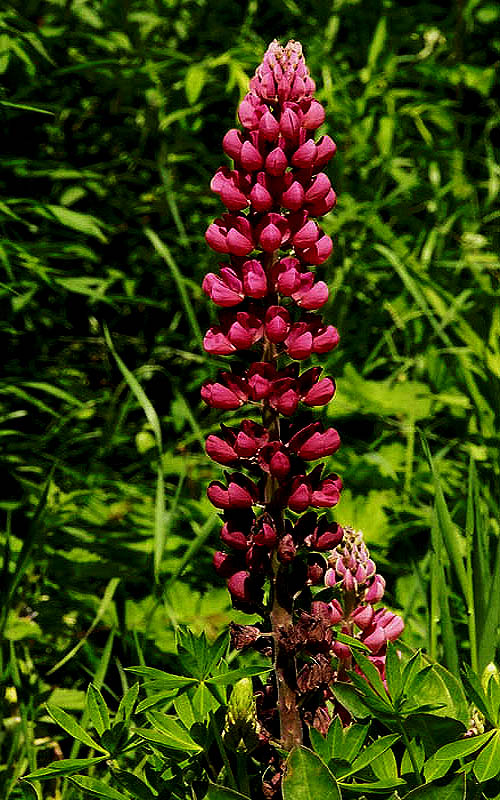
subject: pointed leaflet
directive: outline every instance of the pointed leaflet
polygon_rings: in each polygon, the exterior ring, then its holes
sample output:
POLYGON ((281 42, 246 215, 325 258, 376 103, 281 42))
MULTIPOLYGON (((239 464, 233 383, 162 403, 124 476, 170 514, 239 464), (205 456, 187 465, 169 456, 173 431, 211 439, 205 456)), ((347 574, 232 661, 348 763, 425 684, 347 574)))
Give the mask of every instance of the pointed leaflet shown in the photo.
POLYGON ((432 782, 416 788, 404 796, 401 800, 464 800, 465 796, 465 775, 461 774, 454 777, 452 781, 444 786, 436 784, 432 782))
POLYGON ((341 794, 334 776, 318 755, 306 748, 301 746, 293 749, 287 759, 283 781, 283 800, 326 800, 341 800, 341 794))
POLYGON ((104 800, 129 800, 126 796, 103 781, 89 776, 78 775, 70 777, 71 782, 94 797, 102 798, 104 800))
POLYGON ((104 753, 108 752, 98 744, 84 729, 74 718, 61 709, 55 706, 51 706, 47 705, 47 711, 54 721, 68 733, 74 739, 81 742, 89 747, 93 748, 104 753))
POLYGON ((496 730, 493 736, 481 752, 477 758, 474 765, 474 773, 479 782, 483 782, 487 781, 496 776, 500 771, 500 731, 496 730))
POLYGON ((92 683, 87 688, 86 706, 90 719, 91 725, 96 731, 101 737, 105 730, 108 730, 110 726, 109 713, 108 709, 100 691, 92 683))
POLYGON ((27 775, 23 776, 21 780, 39 780, 52 779, 59 776, 68 775, 93 766, 107 759, 107 755, 92 758, 78 759, 64 759, 60 761, 56 761, 51 765, 36 770, 27 775))
POLYGON ((362 753, 357 757, 351 765, 350 771, 342 775, 342 779, 355 774, 375 760, 387 750, 391 748, 394 743, 400 739, 400 734, 391 734, 379 738, 374 742, 366 747, 362 753))

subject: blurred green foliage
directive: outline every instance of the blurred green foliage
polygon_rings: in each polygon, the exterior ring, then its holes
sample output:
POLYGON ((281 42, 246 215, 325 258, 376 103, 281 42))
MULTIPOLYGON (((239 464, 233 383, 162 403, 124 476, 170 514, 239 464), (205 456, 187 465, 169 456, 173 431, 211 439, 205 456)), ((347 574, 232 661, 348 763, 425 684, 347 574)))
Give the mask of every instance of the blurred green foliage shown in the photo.
MULTIPOLYGON (((236 105, 272 37, 300 39, 327 113, 326 127, 339 146, 330 174, 340 202, 323 224, 336 243, 334 255, 321 271, 332 291, 326 314, 341 331, 341 347, 321 363, 338 379, 338 395, 327 412, 342 433, 343 447, 331 460, 347 486, 337 519, 361 527, 389 579, 393 601, 404 609, 409 644, 428 645, 431 564, 429 550, 435 484, 418 433, 427 439, 453 523, 465 531, 468 463, 474 460, 480 488, 478 513, 494 547, 498 538, 500 393, 499 114, 497 90, 500 8, 487 0, 458 0, 454 3, 336 0, 332 4, 279 0, 238 4, 224 0, 22 0, 0 10, 0 109, 3 134, 0 205, 1 333, 5 341, 0 396, 2 460, 2 701, 4 718, 0 796, 21 798, 16 776, 53 758, 55 728, 40 705, 45 698, 74 710, 83 708, 83 689, 90 673, 110 699, 127 684, 122 667, 146 652, 149 665, 173 650, 173 626, 182 623, 215 635, 232 615, 224 587, 209 566, 217 537, 216 517, 204 494, 214 471, 203 455, 202 440, 219 422, 199 402, 199 386, 216 368, 200 349, 199 338, 211 314, 200 288, 202 276, 217 264, 202 238, 207 225, 222 210, 207 186, 222 161, 221 136, 234 124, 236 105)), ((452 591, 450 612, 468 651, 465 603, 452 591)))

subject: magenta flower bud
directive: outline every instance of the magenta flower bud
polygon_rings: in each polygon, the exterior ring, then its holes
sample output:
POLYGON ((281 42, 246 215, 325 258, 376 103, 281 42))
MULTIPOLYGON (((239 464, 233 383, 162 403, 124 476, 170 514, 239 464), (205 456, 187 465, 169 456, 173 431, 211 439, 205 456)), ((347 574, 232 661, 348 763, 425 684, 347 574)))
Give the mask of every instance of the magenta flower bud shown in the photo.
POLYGON ((245 380, 236 376, 231 375, 231 373, 222 372, 220 375, 220 381, 215 383, 206 382, 202 387, 201 394, 204 401, 210 406, 217 408, 228 409, 232 409, 240 407, 248 398, 248 389, 245 380))
POLYGON ((292 157, 291 161, 292 165, 301 168, 312 168, 317 159, 317 147, 312 139, 309 139, 297 149, 292 157))
POLYGON ((317 151, 315 163, 314 165, 316 169, 325 165, 332 157, 336 151, 336 144, 328 135, 324 135, 317 143, 317 151))
POLYGON ((273 343, 282 343, 286 338, 290 328, 290 319, 289 312, 285 308, 278 306, 271 306, 266 313, 264 327, 266 337, 273 343))
POLYGON ((301 121, 301 126, 309 130, 315 130, 325 121, 325 111, 322 105, 317 101, 313 99, 308 111, 304 115, 301 121))
MULTIPOLYGON (((240 303, 244 298, 240 281, 235 282, 232 287, 227 280, 210 273, 205 276, 202 287, 206 294, 210 296, 213 302, 222 307, 231 307, 240 303), (241 288, 239 290, 235 287, 239 283, 241 288)), ((233 270, 231 271, 235 278, 237 277, 233 270)))
POLYGON ((337 476, 330 476, 322 481, 318 489, 312 492, 312 497, 311 504, 315 507, 334 507, 339 501, 342 488, 342 480, 337 476))
POLYGON ((236 437, 236 448, 240 457, 249 458, 254 456, 259 448, 258 442, 253 438, 241 430, 236 437))
POLYGON ((270 524, 263 522, 260 529, 254 534, 253 539, 255 544, 271 549, 274 547, 277 541, 277 536, 275 528, 270 524))
POLYGON ((236 348, 222 332, 219 328, 211 328, 206 332, 203 342, 203 346, 206 352, 217 355, 227 355, 236 350, 236 348))
POLYGON ((337 346, 340 338, 337 329, 330 325, 325 328, 319 327, 313 338, 313 344, 312 348, 314 353, 324 353, 328 352, 337 346))
POLYGON ((269 466, 270 473, 279 480, 282 480, 286 478, 290 471, 290 461, 287 455, 282 450, 278 450, 270 459, 269 466))
POLYGON ((265 162, 265 168, 266 172, 273 176, 279 176, 284 174, 288 165, 288 161, 282 147, 275 147, 267 156, 265 162))
POLYGON ((364 597, 364 601, 368 603, 374 603, 379 602, 382 598, 384 594, 385 588, 385 582, 384 578, 380 575, 376 575, 374 581, 368 589, 364 597))
POLYGON ((301 183, 297 181, 293 181, 287 190, 281 195, 281 202, 284 207, 292 211, 296 211, 301 208, 304 202, 304 190, 301 183))
POLYGON ((331 189, 326 196, 317 200, 317 201, 307 204, 307 211, 313 216, 324 216, 336 206, 336 193, 331 189))
POLYGON ((239 158, 243 144, 243 138, 241 132, 236 129, 230 129, 225 135, 222 141, 224 152, 235 161, 239 161, 239 158))
POLYGON ((288 507, 292 510, 300 513, 306 510, 311 503, 312 493, 309 481, 305 476, 299 476, 293 479, 288 498, 288 507))
POLYGON ((364 630, 370 627, 374 616, 374 611, 371 605, 365 606, 358 606, 350 616, 350 618, 360 629, 364 630))
POLYGON ((286 340, 287 353, 291 358, 299 360, 307 358, 311 355, 313 348, 313 336, 306 323, 300 322, 292 325, 290 332, 286 340))
POLYGON ((255 232, 258 239, 259 246, 266 252, 273 252, 288 240, 290 233, 288 221, 284 216, 276 213, 268 213, 261 221, 257 227, 255 232))
POLYGON ((238 116, 241 123, 244 127, 250 130, 258 126, 259 122, 258 116, 252 104, 245 98, 240 104, 238 108, 238 116))
POLYGON ((335 529, 327 530, 323 534, 318 535, 314 546, 316 550, 323 551, 329 550, 340 542, 343 536, 343 530, 339 525, 335 525, 335 529))
POLYGON ((248 603, 252 601, 251 580, 249 571, 238 571, 231 576, 228 581, 228 588, 230 592, 236 600, 248 603))
POLYGON ((247 140, 243 143, 239 158, 241 164, 244 169, 252 172, 261 169, 264 162, 263 158, 259 151, 251 142, 247 140))
POLYGON ((249 197, 254 210, 262 213, 270 210, 273 205, 273 200, 272 196, 266 187, 262 183, 256 182, 252 188, 249 197))
POLYGON ((285 108, 280 118, 279 129, 284 138, 292 141, 296 139, 299 133, 300 123, 298 116, 291 108, 285 108))
POLYGON ((231 476, 227 489, 222 483, 215 481, 210 483, 207 489, 207 495, 214 506, 224 509, 235 508, 250 508, 257 501, 258 495, 257 488, 253 482, 244 476, 237 473, 231 476))
POLYGON ((280 260, 275 267, 275 276, 276 287, 279 292, 286 296, 291 296, 300 289, 301 283, 300 262, 296 258, 288 257, 280 260))
POLYGON ((402 619, 399 615, 393 614, 392 617, 388 623, 384 625, 384 633, 388 641, 395 641, 400 635, 404 629, 404 623, 402 619))
POLYGON ((227 578, 233 574, 237 569, 235 557, 221 551, 216 551, 213 558, 213 562, 216 573, 221 577, 227 578))
POLYGON ((263 328, 260 320, 253 315, 247 312, 237 312, 235 321, 230 325, 228 333, 228 339, 235 348, 240 349, 247 349, 250 347, 262 337, 263 328))
POLYGON ((319 200, 325 197, 331 189, 331 184, 329 179, 325 173, 321 172, 313 176, 310 184, 305 193, 305 200, 309 203, 319 200))
POLYGON ((228 546, 240 551, 246 551, 248 547, 248 543, 246 535, 242 531, 235 529, 235 524, 231 522, 226 522, 221 529, 221 540, 228 546))
POLYGON ((300 256, 305 263, 313 265, 318 265, 324 262, 331 254, 333 248, 333 244, 331 239, 328 235, 324 235, 317 240, 317 241, 300 252, 300 256))
POLYGON ((254 299, 259 299, 265 297, 268 291, 266 275, 261 263, 255 259, 244 262, 242 267, 243 281, 243 288, 246 295, 254 299))
POLYGON ((238 455, 232 446, 223 439, 214 435, 209 435, 205 445, 207 454, 210 458, 218 463, 225 465, 231 464, 238 460, 238 455))
POLYGON ((343 582, 343 586, 344 590, 348 592, 354 592, 357 588, 357 584, 353 575, 352 574, 350 569, 346 569, 344 575, 343 582))
POLYGON ((279 387, 282 382, 276 381, 269 399, 270 405, 282 414, 286 416, 292 415, 296 410, 298 406, 299 397, 297 392, 294 388, 290 388, 286 391, 279 387))
POLYGON ((319 231, 317 224, 312 220, 308 220, 295 234, 292 239, 294 246, 301 249, 308 248, 315 244, 318 239, 319 231))
POLYGON ((336 389, 335 382, 330 378, 324 378, 308 391, 306 395, 301 398, 304 403, 309 406, 318 406, 327 404, 334 396, 336 389))
POLYGON ((222 219, 217 219, 209 225, 205 234, 205 239, 210 247, 217 252, 228 253, 229 251, 227 240, 227 230, 225 227, 222 219))
POLYGON ((327 285, 323 281, 319 281, 307 290, 300 289, 298 292, 294 293, 293 298, 301 308, 308 310, 317 310, 327 302, 329 294, 327 285))
POLYGON ((363 637, 362 641, 367 645, 374 654, 378 653, 383 646, 384 646, 386 642, 386 638, 382 627, 375 627, 367 635, 363 637))
POLYGON ((261 118, 259 122, 259 132, 266 141, 275 141, 279 135, 280 129, 280 124, 270 111, 266 111, 261 118))

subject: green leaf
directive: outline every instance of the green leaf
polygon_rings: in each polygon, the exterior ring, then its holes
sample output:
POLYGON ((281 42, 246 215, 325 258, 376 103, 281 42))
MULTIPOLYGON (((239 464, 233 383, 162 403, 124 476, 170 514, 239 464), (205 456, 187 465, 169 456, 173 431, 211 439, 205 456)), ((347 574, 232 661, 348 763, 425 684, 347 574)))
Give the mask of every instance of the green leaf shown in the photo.
POLYGON ((134 774, 124 770, 114 769, 112 774, 114 779, 130 793, 135 800, 155 800, 155 796, 147 784, 134 774))
POLYGON ((107 753, 107 751, 98 744, 84 729, 75 719, 61 709, 55 706, 51 706, 47 705, 47 710, 52 719, 69 734, 72 738, 77 740, 84 744, 101 752, 107 753))
POLYGON ((89 684, 87 692, 86 704, 91 723, 100 737, 110 727, 109 712, 101 693, 93 684, 89 684))
POLYGON ((400 660, 396 646, 393 642, 388 642, 386 653, 386 677, 389 690, 393 703, 397 702, 401 694, 402 688, 402 673, 400 660))
POLYGON ((366 739, 370 725, 353 724, 343 731, 343 743, 340 758, 344 759, 349 762, 356 758, 362 747, 366 739))
POLYGON ((149 712, 147 715, 148 721, 153 725, 156 730, 152 731, 149 729, 137 729, 136 733, 146 739, 173 749, 189 752, 200 752, 202 749, 191 737, 184 727, 180 725, 174 717, 170 717, 159 712, 149 712))
POLYGON ((496 730, 492 738, 476 759, 473 770, 475 775, 479 782, 485 782, 498 775, 500 771, 500 731, 496 730))
POLYGON ((451 782, 444 786, 438 785, 433 782, 420 786, 405 795, 401 800, 465 800, 465 796, 466 780, 465 775, 461 774, 454 777, 451 782))
POLYGON ((139 666, 126 668, 129 671, 149 679, 149 682, 154 681, 157 688, 161 685, 165 691, 174 689, 185 688, 186 686, 198 683, 198 679, 187 676, 184 676, 168 673, 158 669, 139 666))
POLYGON ((186 97, 190 105, 194 105, 197 101, 206 82, 207 78, 207 73, 205 68, 200 64, 191 64, 187 70, 185 80, 185 87, 186 97))
POLYGON ((93 236, 103 243, 108 241, 102 232, 100 225, 103 224, 98 219, 89 214, 85 214, 71 210, 63 206, 51 205, 45 206, 59 222, 63 225, 88 235, 93 236))
POLYGON ((232 670, 206 679, 205 683, 210 685, 223 686, 232 685, 243 678, 256 676, 264 674, 270 671, 272 667, 263 666, 259 667, 258 666, 232 670))
POLYGON ((135 682, 127 691, 121 699, 114 720, 115 723, 122 721, 128 722, 132 714, 139 692, 139 683, 135 682))
POLYGON ((129 800, 126 796, 103 781, 89 776, 78 775, 70 777, 70 781, 80 788, 99 798, 105 798, 105 800, 129 800))
POLYGON ((431 781, 443 777, 451 766, 454 760, 462 758, 475 752, 491 739, 493 731, 488 732, 465 740, 450 743, 443 746, 432 755, 425 764, 424 769, 424 775, 427 781, 431 781))
POLYGON ((353 652, 353 654, 355 661, 373 688, 384 701, 388 703, 387 693, 378 669, 374 665, 369 659, 360 653, 353 652))
POLYGON ((293 749, 288 757, 286 762, 282 788, 283 794, 283 800, 324 800, 341 800, 341 794, 334 776, 317 754, 307 748, 301 746, 293 749))
POLYGON ((366 747, 362 753, 357 757, 351 765, 350 771, 342 775, 343 780, 347 777, 353 775, 368 765, 386 751, 391 748, 394 743, 400 739, 399 734, 390 734, 380 738, 366 747))
POLYGON ((360 694, 352 684, 337 682, 332 685, 332 690, 335 697, 338 701, 351 715, 357 719, 365 719, 372 716, 372 712, 364 701, 360 694))
POLYGON ((371 763, 371 768, 377 778, 381 780, 391 781, 399 779, 397 761, 391 749, 387 749, 384 753, 381 753, 377 759, 371 763))
MULTIPOLYGON (((384 780, 368 783, 358 783, 346 784, 340 781, 339 782, 339 786, 345 791, 351 791, 367 793, 375 793, 377 794, 383 791, 389 791, 397 786, 404 785, 406 782, 402 779, 396 777, 395 779, 384 780)), ((356 798, 360 797, 358 793, 356 798)))
POLYGON ((75 759, 65 759, 57 761, 50 765, 34 771, 22 777, 23 780, 42 780, 75 773, 105 761, 108 755, 91 758, 75 759))

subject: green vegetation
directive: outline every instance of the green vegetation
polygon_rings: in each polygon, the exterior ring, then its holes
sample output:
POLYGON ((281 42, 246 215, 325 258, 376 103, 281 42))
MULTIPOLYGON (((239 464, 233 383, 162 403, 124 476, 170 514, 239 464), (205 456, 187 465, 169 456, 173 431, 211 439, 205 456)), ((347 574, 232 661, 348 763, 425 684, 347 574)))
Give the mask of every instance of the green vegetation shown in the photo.
MULTIPOLYGON (((218 263, 203 241, 207 224, 223 210, 208 185, 222 159, 221 137, 234 124, 234 110, 271 38, 302 41, 319 100, 328 108, 325 128, 337 142, 338 152, 329 171, 339 206, 322 222, 335 250, 319 274, 331 287, 326 315, 341 333, 341 346, 320 362, 338 381, 337 395, 328 412, 344 441, 329 461, 346 486, 336 519, 362 530, 386 578, 391 605, 405 618, 407 648, 421 647, 455 676, 446 676, 450 703, 464 731, 467 713, 458 665, 469 664, 478 674, 495 658, 500 623, 500 115, 496 85, 500 44, 500 8, 489 0, 458 0, 450 4, 336 0, 332 3, 250 0, 247 5, 221 0, 23 0, 0 10, 0 108, 2 120, 0 295, 3 301, 4 370, 1 384, 0 797, 75 800, 80 797, 151 798, 132 778, 114 781, 109 794, 98 793, 107 777, 99 754, 122 746, 115 724, 128 721, 137 700, 130 665, 158 667, 177 677, 185 669, 186 636, 199 644, 204 630, 215 648, 197 690, 200 696, 184 704, 178 686, 170 685, 168 699, 183 723, 193 717, 215 744, 225 696, 206 690, 205 679, 226 689, 225 641, 218 639, 231 619, 244 619, 232 610, 224 582, 216 577, 210 563, 218 540, 218 518, 205 496, 207 482, 217 476, 202 450, 205 436, 218 427, 218 416, 198 399, 201 382, 215 373, 201 346, 210 308, 200 288, 203 275, 218 263), (85 759, 91 777, 34 781, 33 791, 18 777, 47 767, 55 758, 85 759), (114 717, 115 742, 110 737, 107 704, 114 717)), ((489 780, 500 745, 495 680, 490 680, 490 696, 470 676, 467 693, 492 726, 474 755, 477 781, 489 780)), ((333 750, 294 756, 296 774, 327 782, 333 750)), ((464 749, 428 759, 423 777, 437 781, 464 749)), ((376 752, 389 781, 394 765, 381 744, 376 752)), ((196 763, 205 741, 181 741, 196 763)), ((210 799, 238 797, 238 778, 226 794, 211 788, 210 799)), ((462 797, 462 776, 446 797, 462 797)), ((253 662, 245 674, 258 675, 265 668, 253 662)), ((296 800, 290 777, 284 800, 296 800)), ((353 745, 346 761, 364 758, 353 745)), ((352 781, 333 769, 341 788, 352 781)), ((414 681, 424 663, 404 674, 414 681)), ((424 753, 412 753, 421 771, 424 753)), ((441 737, 428 719, 429 736, 441 737)), ((439 744, 453 741, 449 728, 439 744)))

